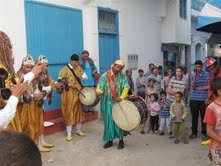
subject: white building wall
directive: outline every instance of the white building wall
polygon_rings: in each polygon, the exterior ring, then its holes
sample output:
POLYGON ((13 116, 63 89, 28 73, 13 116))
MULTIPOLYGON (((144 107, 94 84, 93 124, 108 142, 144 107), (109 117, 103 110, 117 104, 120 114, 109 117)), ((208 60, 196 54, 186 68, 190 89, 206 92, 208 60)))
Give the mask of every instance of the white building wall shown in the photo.
POLYGON ((190 9, 191 3, 190 5, 190 0, 187 0, 187 19, 180 18, 179 9, 179 0, 168 0, 167 6, 167 16, 166 18, 162 20, 162 33, 161 40, 162 38, 162 43, 176 43, 190 45, 191 43, 191 38, 190 34, 191 30, 191 26, 190 9))
MULTIPOLYGON (((119 11, 120 51, 120 57, 127 63, 127 54, 131 53, 135 53, 139 55, 139 68, 147 69, 147 65, 151 62, 158 64, 162 64, 161 41, 161 25, 159 17, 157 13, 157 5, 155 0, 140 0, 136 1, 132 0, 123 0, 103 1, 99 0, 95 1, 85 0, 77 0, 73 1, 67 0, 39 0, 39 2, 43 2, 75 8, 81 9, 83 13, 84 50, 85 49, 89 50, 91 57, 95 59, 95 62, 98 66, 99 62, 98 31, 97 22, 97 6, 104 7, 109 7, 119 11)), ((24 0, 19 0, 15 1, 9 0, 2 0, 0 7, 0 30, 4 31, 10 38, 13 45, 13 51, 15 58, 15 69, 17 70, 20 66, 22 58, 26 55, 27 52, 26 43, 24 5, 24 0)))
MULTIPOLYGON (((127 54, 139 54, 139 67, 146 71, 147 67, 150 62, 154 63, 161 66, 163 62, 163 56, 161 50, 161 43, 163 42, 167 43, 170 42, 175 43, 179 41, 184 43, 182 44, 189 44, 187 31, 188 23, 180 21, 177 5, 178 0, 167 0, 168 3, 163 2, 163 0, 92 0, 76 0, 72 1, 68 0, 39 0, 39 2, 43 2, 80 9, 82 10, 83 16, 84 49, 87 49, 97 65, 99 65, 98 27, 97 14, 97 7, 108 7, 119 11, 119 24, 120 56, 127 64, 127 54), (178 25, 183 27, 180 29, 176 29, 178 25)), ((13 44, 13 51, 15 58, 15 69, 17 70, 21 63, 21 59, 27 54, 25 27, 24 0, 1 0, 0 11, 0 30, 5 32, 10 38, 13 44)), ((134 72, 134 79, 137 75, 137 72, 134 72)))
POLYGON ((176 25, 175 29, 176 35, 176 43, 180 43, 188 45, 191 45, 191 4, 190 0, 187 0, 187 17, 186 19, 180 18, 179 10, 179 0, 176 0, 177 5, 178 7, 174 9, 176 9, 176 25))
POLYGON ((13 53, 15 60, 15 68, 17 69, 20 67, 22 59, 26 54, 27 53, 26 40, 25 24, 24 9, 24 1, 22 0, 15 0, 17 1, 11 0, 1 0, 0 11, 0 31, 2 31, 6 33, 9 37, 13 46, 13 53))
POLYGON ((177 8, 176 0, 169 0, 167 5, 166 6, 168 13, 167 11, 167 15, 162 21, 162 25, 161 29, 162 33, 161 39, 162 43, 172 43, 176 41, 176 37, 175 33, 176 29, 174 28, 176 28, 175 23, 176 25, 176 14, 177 16, 176 10, 173 10, 177 8))

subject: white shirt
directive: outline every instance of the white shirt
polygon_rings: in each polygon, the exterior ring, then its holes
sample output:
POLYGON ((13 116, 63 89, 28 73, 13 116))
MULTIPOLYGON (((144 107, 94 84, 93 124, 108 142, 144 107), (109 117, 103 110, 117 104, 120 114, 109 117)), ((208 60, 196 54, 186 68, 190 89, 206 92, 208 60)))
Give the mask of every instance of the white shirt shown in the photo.
MULTIPOLYGON (((6 128, 10 122, 11 122, 14 117, 16 112, 16 108, 18 103, 18 98, 12 95, 11 95, 8 101, 7 102, 6 106, 2 109, 0 111, 0 128, 6 128)), ((34 77, 34 73, 30 72, 24 75, 24 81, 28 81, 29 84, 32 80, 33 80, 35 76, 34 77)))
POLYGON ((9 99, 6 106, 4 108, 0 110, 0 128, 6 128, 11 121, 14 117, 16 110, 16 109, 18 102, 18 98, 12 95, 9 99))
MULTIPOLYGON (((83 80, 88 80, 88 77, 86 73, 85 72, 81 75, 82 79, 83 80)), ((68 66, 72 69, 73 69, 73 67, 69 62, 68 66)))

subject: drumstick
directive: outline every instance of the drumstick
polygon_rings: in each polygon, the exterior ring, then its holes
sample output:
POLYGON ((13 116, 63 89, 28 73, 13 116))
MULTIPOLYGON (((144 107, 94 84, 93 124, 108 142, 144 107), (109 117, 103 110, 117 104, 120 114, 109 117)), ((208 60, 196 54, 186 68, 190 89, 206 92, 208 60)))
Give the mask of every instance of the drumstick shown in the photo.
MULTIPOLYGON (((124 111, 122 111, 126 119, 126 121, 129 122, 126 115, 125 115, 124 111)), ((118 103, 121 110, 123 110, 122 106, 121 106, 120 102, 116 102, 118 103)), ((128 123, 128 124, 129 124, 130 123, 128 123)))
POLYGON ((82 92, 78 90, 81 95, 85 98, 87 97, 82 93, 82 92))
POLYGON ((75 88, 85 99, 86 97, 78 88, 75 88))

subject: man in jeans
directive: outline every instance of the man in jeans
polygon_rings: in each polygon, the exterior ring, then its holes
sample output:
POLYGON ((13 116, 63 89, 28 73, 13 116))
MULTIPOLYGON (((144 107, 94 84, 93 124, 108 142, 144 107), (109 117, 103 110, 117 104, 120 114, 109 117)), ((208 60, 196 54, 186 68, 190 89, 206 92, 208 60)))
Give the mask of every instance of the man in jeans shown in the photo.
POLYGON ((189 137, 189 139, 193 139, 197 137, 198 130, 198 120, 199 114, 200 112, 201 120, 201 134, 203 134, 203 139, 206 139, 206 125, 203 121, 205 113, 206 107, 205 101, 207 97, 208 93, 210 77, 210 75, 207 71, 203 71, 202 61, 198 60, 197 60, 194 65, 195 65, 195 68, 191 78, 191 82, 192 92, 190 98, 190 109, 192 117, 192 133, 189 137))

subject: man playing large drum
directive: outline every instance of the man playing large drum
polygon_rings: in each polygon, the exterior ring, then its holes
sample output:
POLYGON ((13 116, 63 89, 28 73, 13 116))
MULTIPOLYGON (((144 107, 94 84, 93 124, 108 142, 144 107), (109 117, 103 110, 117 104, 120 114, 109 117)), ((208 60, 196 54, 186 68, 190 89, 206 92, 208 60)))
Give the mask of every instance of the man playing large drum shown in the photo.
MULTIPOLYGON (((81 80, 82 85, 88 87, 94 87, 95 85, 95 76, 99 74, 98 73, 96 65, 95 65, 93 60, 89 57, 89 52, 87 50, 83 50, 85 51, 82 51, 80 63, 79 64, 82 69, 83 69, 86 74, 88 79, 84 80, 81 80)), ((87 112, 93 112, 94 110, 94 108, 89 106, 84 105, 86 106, 84 106, 84 111, 87 112)))
POLYGON ((75 133, 79 135, 80 136, 85 136, 85 135, 81 130, 81 124, 84 120, 85 118, 83 112, 83 106, 79 99, 78 95, 82 87, 80 81, 83 77, 83 73, 84 73, 82 69, 78 64, 79 60, 79 56, 77 54, 73 54, 70 59, 70 63, 66 66, 62 68, 59 74, 59 79, 66 78, 70 87, 69 91, 63 91, 62 96, 61 94, 62 107, 62 111, 64 119, 66 125, 67 135, 66 140, 71 142, 72 138, 72 133, 71 135, 72 129, 72 125, 75 125, 75 133))
POLYGON ((96 91, 98 95, 102 95, 101 100, 101 109, 103 113, 104 117, 104 131, 103 140, 107 143, 103 146, 105 149, 110 147, 113 146, 113 142, 114 138, 118 138, 120 140, 119 142, 118 149, 123 149, 124 147, 123 137, 128 133, 124 131, 117 126, 113 119, 112 114, 112 107, 115 102, 119 102, 127 97, 129 88, 130 88, 126 80, 126 78, 125 74, 120 71, 125 67, 124 62, 120 60, 116 60, 114 64, 112 65, 110 70, 104 73, 101 77, 97 86, 97 87, 96 91))

